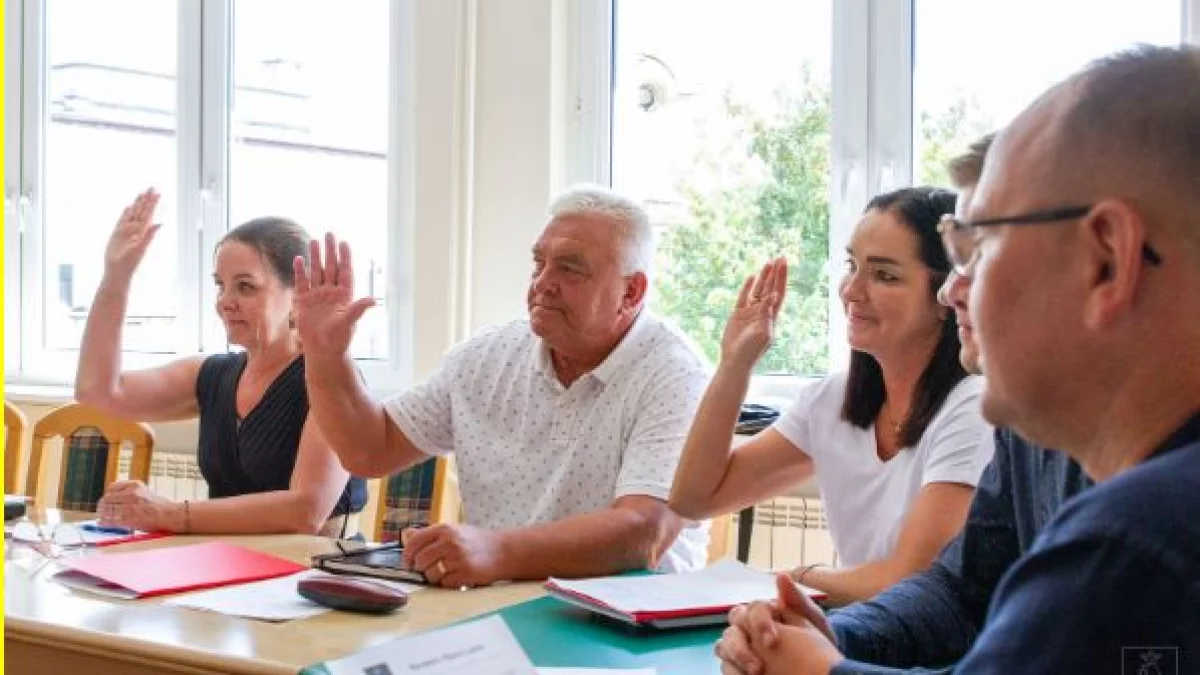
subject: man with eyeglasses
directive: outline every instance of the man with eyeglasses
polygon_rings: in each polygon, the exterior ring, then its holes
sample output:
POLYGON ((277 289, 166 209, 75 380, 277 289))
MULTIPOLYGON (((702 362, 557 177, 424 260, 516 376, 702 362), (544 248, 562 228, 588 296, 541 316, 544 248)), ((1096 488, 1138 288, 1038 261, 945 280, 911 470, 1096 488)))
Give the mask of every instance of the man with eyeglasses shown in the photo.
MULTIPOLYGON (((1133 673, 1150 661, 1163 673, 1200 672, 1200 528, 1194 523, 1200 504, 1200 362, 1193 357, 1200 332, 1200 214, 1200 48, 1142 48, 1099 61, 1048 92, 1000 135, 964 222, 947 222, 947 241, 959 272, 970 273, 969 308, 987 377, 984 416, 1042 443, 1062 448, 1099 484, 1068 502, 998 583, 979 637, 954 671, 966 673, 1133 673)), ((761 672, 818 673, 888 672, 846 660, 831 643, 819 612, 781 581, 781 594, 794 602, 771 633, 749 630, 750 647, 766 666, 761 672)), ((760 618, 780 609, 758 606, 760 618)), ((727 661, 724 672, 745 672, 727 661)))

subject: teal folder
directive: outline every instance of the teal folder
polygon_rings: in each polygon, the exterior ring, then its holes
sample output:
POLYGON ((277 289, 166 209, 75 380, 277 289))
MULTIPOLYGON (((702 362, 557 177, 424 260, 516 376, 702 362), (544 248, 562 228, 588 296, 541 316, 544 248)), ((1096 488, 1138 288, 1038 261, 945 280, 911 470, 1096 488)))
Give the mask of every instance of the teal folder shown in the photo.
POLYGON ((655 667, 659 675, 693 675, 718 674, 721 668, 713 653, 713 646, 723 632, 723 627, 712 627, 664 630, 638 629, 548 597, 544 597, 508 607, 495 612, 504 618, 535 666, 611 668, 632 668, 655 667))
MULTIPOLYGON (((658 631, 633 628, 549 597, 541 597, 471 619, 498 614, 504 619, 535 666, 610 668, 656 668, 658 675, 717 675, 721 671, 712 650, 723 629, 719 626, 658 631)), ((301 670, 300 675, 321 675, 329 672, 321 663, 301 670)))

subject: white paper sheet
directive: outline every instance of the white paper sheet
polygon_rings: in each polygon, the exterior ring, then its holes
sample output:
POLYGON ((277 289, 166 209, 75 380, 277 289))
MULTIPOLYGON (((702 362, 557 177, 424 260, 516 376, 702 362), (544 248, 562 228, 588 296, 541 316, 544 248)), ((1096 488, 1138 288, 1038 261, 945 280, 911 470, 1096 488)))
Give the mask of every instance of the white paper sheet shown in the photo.
POLYGON ((590 597, 624 613, 666 611, 737 605, 752 601, 772 599, 777 595, 775 575, 754 570, 735 560, 725 560, 697 572, 663 575, 608 577, 577 580, 551 579, 554 586, 590 597))
MULTIPOLYGON (((297 592, 297 583, 304 578, 335 576, 318 570, 309 570, 285 577, 203 591, 167 599, 163 603, 264 621, 279 622, 316 616, 330 610, 304 598, 297 592)), ((421 589, 421 586, 388 580, 372 579, 370 580, 411 594, 421 589)))
POLYGON ((385 643, 356 654, 323 664, 331 675, 400 675, 404 673, 419 673, 423 675, 537 675, 537 671, 522 650, 508 626, 499 615, 385 643))

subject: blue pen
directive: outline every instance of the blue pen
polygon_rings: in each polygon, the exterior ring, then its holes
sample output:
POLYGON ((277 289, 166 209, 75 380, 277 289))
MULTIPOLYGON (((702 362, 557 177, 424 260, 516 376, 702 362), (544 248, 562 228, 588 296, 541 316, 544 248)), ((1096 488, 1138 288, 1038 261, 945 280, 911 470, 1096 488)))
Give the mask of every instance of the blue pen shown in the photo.
POLYGON ((94 522, 92 523, 86 523, 81 526, 83 530, 97 533, 121 535, 130 535, 134 532, 132 529, 116 526, 102 526, 94 522))

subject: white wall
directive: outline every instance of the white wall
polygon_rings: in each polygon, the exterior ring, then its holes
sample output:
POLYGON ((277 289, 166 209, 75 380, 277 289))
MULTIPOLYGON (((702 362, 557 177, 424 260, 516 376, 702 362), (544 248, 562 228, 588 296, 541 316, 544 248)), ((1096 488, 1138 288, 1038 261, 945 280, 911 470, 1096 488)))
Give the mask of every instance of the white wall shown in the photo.
POLYGON ((563 57, 567 4, 544 0, 506 0, 501 3, 466 0, 416 1, 415 71, 415 237, 413 258, 414 308, 414 371, 418 381, 428 375, 448 347, 485 326, 501 323, 523 315, 531 245, 544 224, 545 205, 561 186, 565 162, 565 116, 570 109, 569 73, 563 57))

